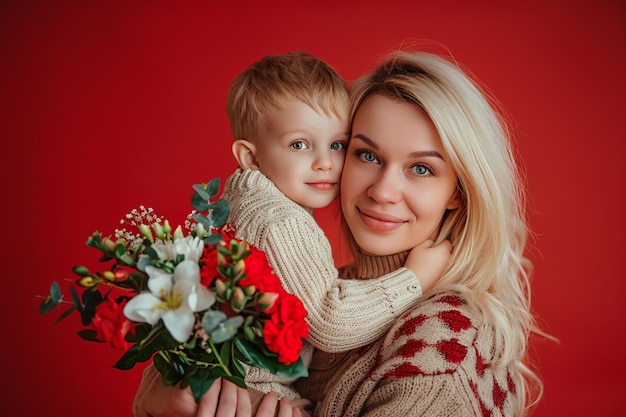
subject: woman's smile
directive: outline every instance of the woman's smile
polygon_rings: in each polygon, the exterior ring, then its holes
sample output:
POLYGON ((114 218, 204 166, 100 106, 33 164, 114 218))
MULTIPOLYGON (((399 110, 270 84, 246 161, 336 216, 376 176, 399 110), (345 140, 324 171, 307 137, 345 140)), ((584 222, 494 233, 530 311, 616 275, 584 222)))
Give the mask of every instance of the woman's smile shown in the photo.
POLYGON ((394 231, 403 226, 407 222, 399 218, 367 209, 357 208, 361 220, 365 226, 374 231, 379 232, 389 232, 394 231))

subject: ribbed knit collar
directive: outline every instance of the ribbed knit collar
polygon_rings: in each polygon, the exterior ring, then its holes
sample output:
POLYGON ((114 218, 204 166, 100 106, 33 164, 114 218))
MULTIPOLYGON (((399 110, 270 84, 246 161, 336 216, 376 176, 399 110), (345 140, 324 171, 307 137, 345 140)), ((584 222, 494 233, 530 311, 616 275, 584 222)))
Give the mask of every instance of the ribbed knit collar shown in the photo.
POLYGON ((359 253, 356 262, 356 277, 363 279, 370 279, 379 277, 403 267, 410 251, 384 256, 372 256, 359 253))

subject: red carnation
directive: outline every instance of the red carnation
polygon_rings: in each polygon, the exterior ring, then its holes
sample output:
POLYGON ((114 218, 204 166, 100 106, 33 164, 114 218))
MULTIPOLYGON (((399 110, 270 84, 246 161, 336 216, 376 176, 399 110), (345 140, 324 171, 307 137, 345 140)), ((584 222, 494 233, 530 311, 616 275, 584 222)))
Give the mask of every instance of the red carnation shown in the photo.
POLYGON ((264 252, 253 246, 249 248, 251 252, 244 260, 245 265, 244 272, 247 277, 239 282, 241 286, 253 286, 261 293, 269 292, 281 294, 285 292, 279 279, 274 273, 268 262, 264 252))
POLYGON ((103 302, 97 305, 95 314, 92 321, 91 326, 97 331, 96 335, 97 339, 111 344, 112 348, 126 350, 132 345, 124 339, 126 334, 133 329, 133 323, 124 316, 123 311, 124 307, 128 300, 127 298, 122 298, 120 302, 112 301, 107 297, 103 302))
POLYGON ((302 339, 308 337, 308 325, 304 319, 307 314, 300 300, 296 297, 287 293, 283 293, 279 298, 276 308, 270 318, 265 324, 263 333, 265 342, 269 349, 279 355, 278 359, 281 363, 289 365, 297 360, 302 346, 302 339))
POLYGON ((201 261, 202 265, 200 270, 201 284, 208 287, 212 284, 214 280, 219 274, 217 270, 217 251, 215 247, 206 245, 205 244, 201 261))

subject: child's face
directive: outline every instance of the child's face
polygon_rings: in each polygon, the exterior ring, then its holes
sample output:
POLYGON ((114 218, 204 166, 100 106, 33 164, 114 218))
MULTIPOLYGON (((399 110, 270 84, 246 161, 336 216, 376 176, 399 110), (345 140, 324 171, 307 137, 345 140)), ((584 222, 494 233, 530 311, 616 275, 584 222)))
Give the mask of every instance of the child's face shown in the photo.
POLYGON ((339 193, 339 185, 347 144, 347 120, 343 118, 331 117, 318 113, 303 102, 287 102, 283 109, 271 111, 264 119, 258 137, 253 142, 256 148, 256 158, 259 168, 286 196, 302 206, 315 209, 327 206, 339 193))

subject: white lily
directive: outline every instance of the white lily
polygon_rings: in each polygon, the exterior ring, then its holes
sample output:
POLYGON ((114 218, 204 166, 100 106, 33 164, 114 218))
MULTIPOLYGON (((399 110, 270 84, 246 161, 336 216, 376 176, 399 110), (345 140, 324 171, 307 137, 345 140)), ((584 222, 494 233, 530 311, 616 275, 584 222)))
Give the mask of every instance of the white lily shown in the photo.
POLYGON ((191 260, 197 263, 201 257, 203 252, 204 242, 197 237, 187 236, 185 237, 166 241, 158 240, 152 244, 152 247, 156 252, 160 259, 164 261, 172 261, 176 259, 177 255, 184 255, 185 260, 191 260))
POLYGON ((163 270, 150 265, 146 267, 146 272, 149 276, 147 284, 149 290, 141 293, 129 300, 124 309, 124 316, 133 321, 144 322, 154 325, 162 318, 166 328, 174 338, 181 343, 187 341, 192 333, 195 320, 193 313, 207 309, 215 302, 215 298, 211 291, 200 283, 200 270, 197 261, 185 260, 177 265, 173 274, 168 274, 163 270))

